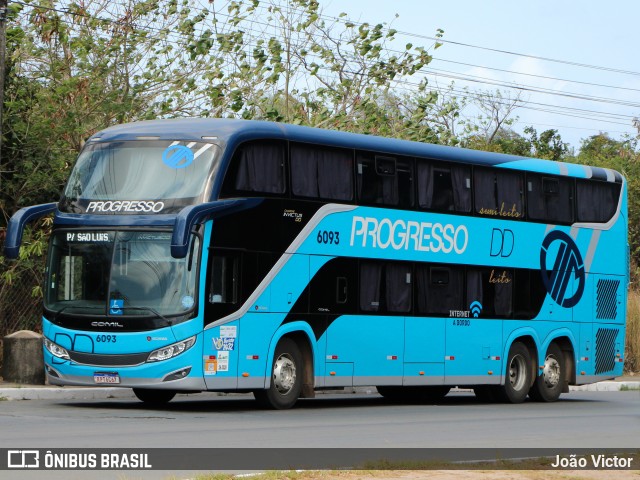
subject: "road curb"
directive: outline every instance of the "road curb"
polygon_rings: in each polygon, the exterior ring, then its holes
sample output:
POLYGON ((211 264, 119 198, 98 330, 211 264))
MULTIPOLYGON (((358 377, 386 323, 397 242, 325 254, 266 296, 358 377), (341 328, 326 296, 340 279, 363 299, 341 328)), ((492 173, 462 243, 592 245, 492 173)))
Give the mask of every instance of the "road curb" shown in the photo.
MULTIPOLYGON (((48 387, 13 386, 9 387, 0 387, 0 400, 96 400, 119 399, 131 399, 136 398, 130 388, 101 387, 48 387)), ((608 392, 615 391, 636 390, 640 391, 640 381, 606 381, 593 384, 570 387, 570 391, 603 391, 608 392)), ((326 392, 333 394, 377 394, 375 387, 357 387, 326 392)))

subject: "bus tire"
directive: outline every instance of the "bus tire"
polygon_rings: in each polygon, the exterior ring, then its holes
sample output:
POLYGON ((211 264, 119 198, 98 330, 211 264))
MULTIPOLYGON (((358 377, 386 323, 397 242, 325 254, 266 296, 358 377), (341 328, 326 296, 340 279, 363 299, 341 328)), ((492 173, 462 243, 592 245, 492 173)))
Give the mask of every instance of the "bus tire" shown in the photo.
POLYGON ((136 397, 143 402, 150 405, 163 405, 171 401, 175 397, 176 393, 175 391, 167 390, 155 389, 151 389, 133 388, 133 392, 136 397))
POLYGON ((503 400, 508 403, 522 403, 527 397, 531 384, 531 358, 530 353, 526 346, 519 342, 515 342, 510 348, 506 364, 506 372, 505 383, 501 390, 503 400))
POLYGON ((565 362, 563 352, 555 342, 549 345, 545 356, 543 372, 536 379, 529 392, 529 397, 533 400, 541 402, 553 402, 559 399, 565 385, 565 362))
POLYGON ((302 388, 303 374, 303 368, 302 355, 298 346, 292 339, 284 338, 279 341, 274 354, 274 359, 271 371, 271 379, 269 388, 261 390, 254 391, 254 395, 256 399, 263 407, 275 409, 287 409, 292 407, 296 402, 300 396, 302 388))

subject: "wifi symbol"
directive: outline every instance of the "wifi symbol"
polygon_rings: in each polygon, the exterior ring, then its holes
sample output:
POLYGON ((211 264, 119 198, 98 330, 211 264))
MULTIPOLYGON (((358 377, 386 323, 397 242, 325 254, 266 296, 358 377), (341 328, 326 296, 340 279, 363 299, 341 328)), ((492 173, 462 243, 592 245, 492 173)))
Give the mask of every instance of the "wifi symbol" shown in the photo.
POLYGON ((482 304, 477 301, 475 301, 471 303, 470 308, 471 312, 475 318, 479 317, 479 316, 483 309, 482 304))

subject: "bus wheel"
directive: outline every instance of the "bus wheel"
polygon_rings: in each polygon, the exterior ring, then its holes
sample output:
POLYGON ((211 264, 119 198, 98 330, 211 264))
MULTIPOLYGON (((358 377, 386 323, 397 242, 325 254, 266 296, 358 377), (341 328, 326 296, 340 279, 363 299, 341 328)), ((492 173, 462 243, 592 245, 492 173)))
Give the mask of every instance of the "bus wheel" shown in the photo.
POLYGON ((563 353, 557 344, 552 343, 547 350, 542 374, 537 377, 529 392, 530 398, 536 401, 547 402, 552 402, 558 400, 563 390, 565 381, 564 377, 565 373, 565 365, 563 353))
POLYGON ((171 390, 149 389, 144 389, 134 388, 133 392, 138 399, 145 403, 152 405, 162 405, 167 403, 173 399, 177 392, 171 390))
POLYGON ((524 344, 516 341, 511 347, 508 355, 505 384, 502 390, 502 396, 505 401, 509 403, 520 403, 524 401, 528 394, 531 383, 531 359, 529 351, 524 344))
POLYGON ((262 405, 269 408, 278 409, 286 409, 290 408, 295 404, 301 393, 302 387, 302 356, 299 348, 293 340, 286 338, 282 338, 278 344, 275 351, 272 369, 270 385, 268 389, 254 391, 254 395, 257 401, 262 405))

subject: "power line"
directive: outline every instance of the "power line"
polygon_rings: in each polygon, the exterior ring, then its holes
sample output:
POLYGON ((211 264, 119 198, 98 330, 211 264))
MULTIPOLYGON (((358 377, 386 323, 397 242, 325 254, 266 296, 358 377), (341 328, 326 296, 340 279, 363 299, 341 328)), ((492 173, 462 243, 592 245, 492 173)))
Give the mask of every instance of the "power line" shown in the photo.
MULTIPOLYGON (((534 93, 545 93, 583 100, 589 100, 598 101, 630 107, 638 107, 640 105, 631 103, 598 97, 582 96, 545 89, 523 86, 505 84, 481 77, 458 75, 456 78, 461 80, 493 85, 508 88, 513 88, 534 93)), ((529 104, 566 110, 573 112, 580 112, 587 115, 591 114, 598 115, 597 121, 605 121, 602 116, 610 116, 610 118, 623 118, 634 119, 632 115, 611 114, 585 109, 576 109, 569 107, 565 107, 534 102, 527 102, 529 104)), ((54 11, 60 13, 89 18, 96 19, 114 24, 121 24, 122 22, 115 20, 96 17, 78 12, 58 9, 51 7, 36 7, 20 2, 13 2, 15 3, 31 7, 54 11)), ((519 108, 543 111, 547 113, 564 114, 560 112, 547 110, 520 105, 519 108)), ((145 31, 153 31, 165 33, 165 30, 147 26, 147 28, 137 27, 139 29, 145 31)), ((415 87, 420 85, 406 81, 394 81, 397 85, 401 84, 415 87)), ((455 72, 441 71, 449 74, 439 74, 452 79, 452 75, 457 75, 455 72)), ((581 117, 574 114, 570 115, 568 113, 565 115, 589 120, 596 120, 595 118, 581 117)), ((253 20, 252 23, 263 25, 267 27, 273 27, 270 24, 253 20)), ((175 33, 178 39, 184 39, 186 36, 175 33)), ((219 12, 216 12, 217 15, 225 17, 232 17, 219 12)), ((362 74, 359 72, 345 72, 354 75, 362 74)), ((174 41, 173 45, 183 46, 185 45, 174 41)), ((255 35, 255 30, 249 28, 249 32, 255 35)), ((467 98, 475 98, 464 93, 467 98)), ((251 42, 247 42, 247 46, 252 46, 251 42)), ((624 125, 619 123, 609 121, 606 123, 614 123, 624 125)), ((386 49, 393 54, 393 49, 386 49)))

